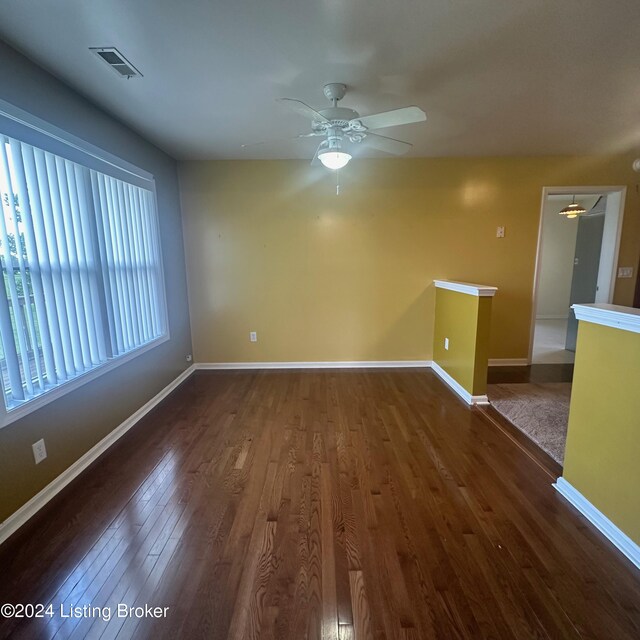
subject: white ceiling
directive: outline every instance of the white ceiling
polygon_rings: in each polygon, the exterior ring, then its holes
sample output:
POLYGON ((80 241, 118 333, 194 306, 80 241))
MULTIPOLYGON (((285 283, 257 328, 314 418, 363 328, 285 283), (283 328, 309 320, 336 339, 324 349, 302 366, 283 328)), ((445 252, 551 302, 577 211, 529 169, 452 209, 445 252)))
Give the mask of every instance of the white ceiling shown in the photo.
POLYGON ((275 103, 277 96, 295 97, 321 109, 328 105, 321 89, 326 82, 345 82, 350 90, 342 103, 363 115, 416 103, 426 111, 429 121, 379 132, 414 143, 413 156, 504 155, 606 153, 640 148, 640 0, 160 0, 3 0, 0 35, 9 43, 177 158, 311 158, 317 141, 313 139, 241 149, 241 143, 289 136, 309 130, 306 120, 275 103), (87 48, 114 45, 145 75, 142 79, 122 80, 87 48))

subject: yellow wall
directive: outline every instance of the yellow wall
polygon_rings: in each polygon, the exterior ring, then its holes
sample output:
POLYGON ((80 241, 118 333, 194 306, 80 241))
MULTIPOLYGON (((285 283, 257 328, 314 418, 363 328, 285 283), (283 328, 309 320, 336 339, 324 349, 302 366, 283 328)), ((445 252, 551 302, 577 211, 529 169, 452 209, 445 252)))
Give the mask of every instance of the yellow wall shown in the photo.
POLYGON ((640 470, 638 455, 640 448, 640 395, 638 388, 640 377, 640 334, 580 321, 579 328, 563 477, 636 543, 640 544, 640 470))
MULTIPOLYGON (((301 161, 209 161, 181 163, 180 172, 194 355, 198 362, 432 359, 434 278, 490 283, 500 289, 493 305, 490 357, 517 358, 528 356, 531 301, 542 187, 568 185, 629 185, 620 265, 637 267, 640 248, 640 199, 634 185, 639 176, 631 171, 631 158, 487 158, 355 160, 340 172, 341 194, 335 196, 335 174, 301 161), (506 225, 506 238, 496 239, 496 226, 506 225), (259 342, 249 343, 248 332, 256 329, 259 342)), ((634 280, 621 280, 615 296, 618 304, 631 303, 634 280)))
POLYGON ((476 349, 474 365, 474 378, 472 395, 484 395, 486 394, 489 353, 492 316, 492 307, 494 298, 490 297, 482 297, 479 302, 479 306, 476 337, 476 349))
POLYGON ((480 297, 454 291, 438 288, 436 294, 433 359, 440 366, 472 395, 486 395, 487 366, 492 297, 480 297), (444 349, 444 338, 449 338, 449 350, 444 349))

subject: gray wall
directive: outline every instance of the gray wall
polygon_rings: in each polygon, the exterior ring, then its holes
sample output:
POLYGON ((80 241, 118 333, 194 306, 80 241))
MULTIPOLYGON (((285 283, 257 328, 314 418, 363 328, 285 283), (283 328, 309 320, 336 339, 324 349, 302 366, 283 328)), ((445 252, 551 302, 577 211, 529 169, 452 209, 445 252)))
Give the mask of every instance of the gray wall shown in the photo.
POLYGON ((558 211, 564 207, 564 203, 547 199, 544 208, 543 234, 541 260, 537 295, 536 318, 567 318, 569 314, 569 297, 573 272, 573 266, 578 224, 578 219, 568 219, 564 216, 558 215, 558 211))
POLYGON ((186 355, 192 352, 186 284, 179 192, 176 161, 121 124, 8 46, 0 42, 0 98, 41 118, 150 172, 155 176, 169 315, 170 340, 56 400, 26 417, 0 430, 0 522, 6 518, 187 368, 186 355), (48 458, 36 467, 30 445, 41 438, 45 439, 48 458))

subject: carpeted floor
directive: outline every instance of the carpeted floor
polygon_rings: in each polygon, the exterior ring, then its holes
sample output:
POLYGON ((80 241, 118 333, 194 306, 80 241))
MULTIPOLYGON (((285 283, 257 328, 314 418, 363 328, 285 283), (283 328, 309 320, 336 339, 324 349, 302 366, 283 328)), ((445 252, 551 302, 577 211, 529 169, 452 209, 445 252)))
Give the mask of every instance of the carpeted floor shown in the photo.
POLYGON ((491 404, 506 418, 536 443, 555 460, 559 463, 563 463, 567 429, 571 388, 571 383, 564 382, 560 383, 526 383, 494 384, 488 385, 488 394, 491 404))

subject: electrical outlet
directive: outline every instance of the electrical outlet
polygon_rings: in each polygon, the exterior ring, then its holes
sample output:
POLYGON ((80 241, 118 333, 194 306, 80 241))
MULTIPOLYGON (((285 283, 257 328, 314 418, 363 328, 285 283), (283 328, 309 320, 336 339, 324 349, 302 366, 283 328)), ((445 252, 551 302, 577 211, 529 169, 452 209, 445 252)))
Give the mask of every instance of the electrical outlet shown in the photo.
POLYGON ((257 332, 253 331, 251 332, 250 333, 250 341, 253 342, 257 342, 257 332))
POLYGON ((496 237, 499 238, 504 238, 505 236, 505 227, 503 226, 498 226, 497 228, 496 237))
POLYGON ((40 440, 33 444, 32 447, 35 463, 38 464, 47 458, 47 454, 44 440, 40 438, 40 440))
POLYGON ((188 354, 186 357, 186 361, 189 362, 193 361, 192 360, 192 354, 188 354))
POLYGON ((444 346, 445 350, 448 350, 449 348, 449 338, 445 338, 444 341, 444 346))

